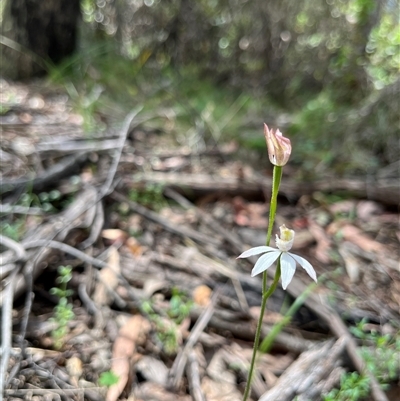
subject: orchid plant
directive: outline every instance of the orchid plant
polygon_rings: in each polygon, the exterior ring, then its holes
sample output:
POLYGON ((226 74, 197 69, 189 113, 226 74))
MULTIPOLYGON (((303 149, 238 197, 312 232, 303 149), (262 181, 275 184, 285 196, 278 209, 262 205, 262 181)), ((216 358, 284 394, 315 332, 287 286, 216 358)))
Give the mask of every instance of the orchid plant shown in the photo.
POLYGON ((273 174, 273 180, 266 245, 252 248, 242 253, 238 258, 245 258, 256 255, 262 254, 252 269, 252 276, 263 273, 262 297, 261 308, 256 331, 253 352, 248 377, 244 394, 243 401, 247 401, 250 391, 252 378, 255 366, 255 362, 260 340, 262 323, 267 301, 275 290, 281 277, 284 291, 290 283, 296 270, 297 263, 304 268, 310 277, 315 281, 317 281, 315 270, 307 260, 290 252, 294 240, 295 232, 284 225, 280 226, 280 237, 276 236, 276 248, 271 247, 270 244, 277 206, 277 198, 282 175, 282 167, 287 164, 290 157, 292 148, 290 140, 282 135, 279 129, 275 130, 271 129, 264 123, 264 132, 266 140, 270 162, 274 165, 273 174), (277 266, 273 282, 268 289, 267 282, 267 269, 272 266, 277 261, 277 266))

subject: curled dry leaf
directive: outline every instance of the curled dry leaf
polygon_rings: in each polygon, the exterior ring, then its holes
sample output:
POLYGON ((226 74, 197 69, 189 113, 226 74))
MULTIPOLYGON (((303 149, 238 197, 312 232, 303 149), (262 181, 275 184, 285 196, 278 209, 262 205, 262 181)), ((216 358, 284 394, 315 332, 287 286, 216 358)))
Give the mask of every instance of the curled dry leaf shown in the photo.
POLYGON ((139 258, 144 253, 145 249, 146 248, 142 246, 137 239, 133 237, 129 237, 126 241, 126 245, 130 252, 137 258, 139 258))
POLYGON ((318 260, 322 263, 326 263, 327 264, 331 262, 331 258, 329 254, 331 249, 331 241, 323 228, 319 225, 311 221, 309 223, 309 230, 312 235, 317 243, 315 250, 315 255, 318 260))
POLYGON ((339 245, 338 250, 340 254, 344 261, 345 267, 351 283, 356 283, 359 281, 360 277, 361 265, 361 261, 354 255, 352 253, 348 246, 347 247, 348 243, 344 243, 339 245))
POLYGON ((235 214, 234 219, 235 223, 240 226, 245 226, 255 228, 265 228, 268 224, 268 220, 266 216, 268 212, 268 206, 263 203, 256 203, 246 202, 240 197, 235 197, 232 202, 235 214))
POLYGON ((127 239, 128 235, 126 232, 120 229, 104 229, 106 230, 102 230, 101 236, 112 244, 117 243, 121 244, 122 243, 127 239))
POLYGON ((129 319, 125 325, 121 328, 113 346, 111 371, 118 376, 118 382, 110 387, 107 392, 106 401, 116 401, 126 386, 131 375, 131 362, 135 354, 137 345, 143 342, 151 327, 150 323, 146 319, 140 315, 135 315, 129 319))
POLYGON ((68 373, 71 378, 72 384, 77 385, 80 378, 81 378, 83 371, 83 365, 81 359, 76 356, 74 356, 66 360, 66 368, 68 373))
POLYGON ((110 292, 117 288, 119 280, 118 277, 120 273, 120 259, 119 254, 117 249, 113 247, 110 248, 109 258, 106 266, 100 271, 98 276, 99 278, 93 297, 93 301, 98 305, 108 305, 112 302, 113 298, 110 292))
POLYGON ((352 225, 347 224, 343 226, 340 230, 340 232, 345 240, 349 241, 356 245, 363 250, 367 252, 371 252, 382 253, 386 251, 386 247, 382 244, 372 239, 365 234, 358 228, 352 225))

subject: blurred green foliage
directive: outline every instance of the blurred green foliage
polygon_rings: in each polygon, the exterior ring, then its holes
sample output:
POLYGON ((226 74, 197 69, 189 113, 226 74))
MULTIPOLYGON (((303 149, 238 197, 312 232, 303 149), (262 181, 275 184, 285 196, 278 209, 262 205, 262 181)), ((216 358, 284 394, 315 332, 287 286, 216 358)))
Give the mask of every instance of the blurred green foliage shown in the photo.
POLYGON ((52 75, 55 80, 66 85, 77 110, 83 117, 88 132, 104 128, 103 115, 119 121, 128 110, 139 103, 153 116, 143 124, 150 128, 173 134, 177 142, 198 149, 234 138, 238 139, 242 145, 265 152, 265 144, 262 132, 262 122, 278 126, 293 139, 294 148, 292 162, 302 167, 302 175, 322 175, 325 168, 333 169, 338 174, 376 174, 381 167, 397 162, 399 150, 399 91, 400 39, 398 0, 375 1, 371 0, 327 0, 296 2, 285 0, 281 2, 202 0, 195 2, 150 0, 127 2, 110 2, 102 0, 81 0, 83 18, 81 49, 79 54, 56 69, 52 75))
POLYGON ((117 384, 119 380, 119 376, 114 373, 115 372, 109 371, 108 371, 101 373, 101 374, 98 381, 99 385, 102 386, 110 387, 115 384, 117 384))
POLYGON ((66 289, 72 278, 72 266, 58 266, 58 276, 56 280, 57 286, 50 289, 50 293, 54 295, 58 298, 58 302, 54 309, 54 316, 49 320, 56 324, 56 328, 52 332, 52 336, 54 343, 54 347, 57 349, 61 349, 64 344, 65 338, 69 331, 69 323, 74 319, 75 315, 73 311, 73 305, 67 299, 73 295, 73 290, 66 289))
MULTIPOLYGON (((400 370, 400 361, 398 356, 400 351, 400 332, 393 335, 385 334, 381 334, 374 331, 369 331, 367 327, 366 320, 362 320, 355 326, 350 328, 353 335, 362 341, 361 354, 365 362, 368 369, 378 381, 382 388, 389 389, 389 384, 395 382, 398 378, 400 370)), ((361 375, 356 372, 349 372, 342 375, 340 382, 340 388, 331 391, 323 397, 323 401, 357 401, 370 395, 370 384, 369 380, 365 375, 361 375)))
POLYGON ((152 300, 143 301, 141 306, 142 312, 146 314, 148 318, 152 321, 155 326, 156 332, 156 337, 162 346, 164 350, 168 355, 176 353, 179 348, 180 334, 179 329, 179 325, 189 316, 190 312, 194 305, 193 301, 189 299, 185 293, 175 288, 174 288, 167 308, 156 312, 152 300))

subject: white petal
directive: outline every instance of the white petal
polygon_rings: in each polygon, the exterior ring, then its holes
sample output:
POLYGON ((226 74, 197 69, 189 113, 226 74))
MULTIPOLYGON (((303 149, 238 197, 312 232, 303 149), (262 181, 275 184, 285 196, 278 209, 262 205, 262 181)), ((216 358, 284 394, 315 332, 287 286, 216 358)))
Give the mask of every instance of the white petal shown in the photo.
POLYGON ((281 252, 274 249, 274 251, 261 256, 256 263, 251 273, 252 277, 266 270, 274 263, 281 253, 281 252))
POLYGON ((294 275, 296 268, 296 263, 294 259, 287 253, 282 253, 281 260, 280 258, 281 268, 282 288, 285 290, 291 281, 294 275))
POLYGON ((236 258, 245 258, 267 252, 271 251, 275 251, 277 249, 267 246, 258 246, 260 247, 255 247, 248 250, 244 252, 239 256, 236 258))
POLYGON ((289 253, 306 271, 311 278, 316 282, 317 282, 316 272, 315 271, 311 264, 305 259, 297 255, 290 253, 289 253))

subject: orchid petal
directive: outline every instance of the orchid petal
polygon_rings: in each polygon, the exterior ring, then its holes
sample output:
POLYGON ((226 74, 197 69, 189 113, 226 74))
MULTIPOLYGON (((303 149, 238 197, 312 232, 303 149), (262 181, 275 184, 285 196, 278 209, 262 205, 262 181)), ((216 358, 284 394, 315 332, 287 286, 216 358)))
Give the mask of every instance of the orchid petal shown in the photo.
POLYGON ((274 251, 261 256, 256 263, 251 273, 252 277, 268 269, 276 260, 281 255, 280 251, 274 249, 274 251))
POLYGON ((311 264, 305 259, 297 255, 290 253, 288 254, 295 259, 306 271, 309 276, 316 282, 317 282, 316 272, 315 271, 311 264))
POLYGON ((296 263, 294 259, 286 253, 282 253, 281 259, 280 260, 281 266, 282 288, 285 290, 291 281, 293 277, 296 270, 296 263))
POLYGON ((248 250, 244 252, 239 256, 236 258, 245 258, 263 253, 272 251, 276 251, 276 249, 268 246, 258 246, 260 247, 255 247, 248 250))

